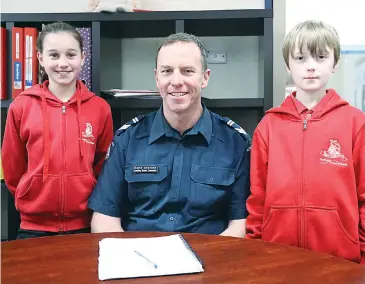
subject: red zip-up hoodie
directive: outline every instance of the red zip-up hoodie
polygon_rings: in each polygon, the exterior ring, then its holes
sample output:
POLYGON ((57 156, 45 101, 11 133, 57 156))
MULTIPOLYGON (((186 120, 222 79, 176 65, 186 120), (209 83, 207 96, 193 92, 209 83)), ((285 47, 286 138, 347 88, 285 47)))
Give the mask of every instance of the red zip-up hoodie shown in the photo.
POLYGON ((287 97, 281 106, 269 110, 257 127, 253 136, 251 155, 251 195, 247 201, 248 216, 246 226, 248 239, 260 238, 266 241, 282 243, 338 256, 357 262, 365 262, 361 256, 365 250, 365 114, 341 99, 332 88, 327 93, 328 101, 323 108, 315 110, 310 118, 302 119, 297 110, 292 97, 287 97))
POLYGON ((32 230, 59 232, 74 230, 89 227, 91 214, 87 206, 88 199, 95 184, 113 136, 111 111, 109 105, 101 98, 96 96, 87 89, 82 82, 77 81, 77 88, 73 97, 67 102, 62 102, 48 90, 48 80, 41 85, 37 85, 21 93, 12 103, 9 108, 7 118, 2 149, 2 159, 5 182, 15 198, 15 205, 21 216, 21 228, 32 230))

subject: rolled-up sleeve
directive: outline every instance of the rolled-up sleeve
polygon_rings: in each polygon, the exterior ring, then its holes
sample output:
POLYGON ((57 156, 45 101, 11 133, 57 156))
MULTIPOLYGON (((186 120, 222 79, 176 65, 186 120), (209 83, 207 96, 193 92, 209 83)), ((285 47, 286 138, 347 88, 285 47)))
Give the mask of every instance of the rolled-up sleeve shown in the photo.
POLYGON ((236 174, 236 179, 232 186, 232 191, 230 208, 229 213, 229 220, 246 219, 248 215, 248 212, 246 208, 246 203, 247 199, 250 194, 250 145, 251 144, 247 143, 244 152, 237 161, 235 170, 236 174))

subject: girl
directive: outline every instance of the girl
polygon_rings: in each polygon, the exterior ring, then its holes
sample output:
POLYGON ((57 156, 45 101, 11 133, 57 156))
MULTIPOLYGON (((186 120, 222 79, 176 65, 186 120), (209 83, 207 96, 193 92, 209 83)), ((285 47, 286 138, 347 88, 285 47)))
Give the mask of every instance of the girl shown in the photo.
POLYGON ((18 234, 18 239, 34 237, 85 232, 89 231, 91 213, 87 207, 87 202, 94 186, 113 136, 111 111, 109 106, 104 100, 90 92, 77 78, 81 70, 85 55, 83 51, 82 38, 75 28, 65 23, 58 22, 45 26, 37 40, 38 58, 41 68, 42 83, 23 92, 14 100, 9 109, 4 136, 2 151, 3 168, 6 184, 15 198, 15 205, 21 216, 21 222, 18 234))

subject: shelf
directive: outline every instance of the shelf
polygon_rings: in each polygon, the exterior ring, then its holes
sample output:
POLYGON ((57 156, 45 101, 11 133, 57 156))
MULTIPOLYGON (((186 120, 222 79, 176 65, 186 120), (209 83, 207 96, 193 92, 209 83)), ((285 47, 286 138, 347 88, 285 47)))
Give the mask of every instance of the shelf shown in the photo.
POLYGON ((1 13, 1 22, 43 22, 41 23, 58 21, 75 22, 91 22, 93 21, 100 22, 135 21, 177 20, 208 19, 223 19, 246 18, 273 18, 273 9, 248 9, 246 10, 230 10, 196 11, 167 11, 145 12, 123 13, 23 13, 1 13))
POLYGON ((92 22, 100 22, 100 29, 102 38, 130 38, 153 37, 164 37, 176 32, 185 32, 193 34, 197 36, 251 36, 264 34, 264 18, 273 18, 273 11, 270 9, 249 9, 247 10, 191 11, 171 11, 120 13, 47 13, 14 14, 10 13, 1 14, 1 22, 14 22, 16 26, 22 27, 29 26, 33 26, 40 29, 43 23, 58 21, 64 21, 80 27, 91 27, 92 22))
MULTIPOLYGON (((235 99, 207 99, 203 98, 204 104, 209 108, 263 108, 264 103, 262 98, 257 98, 235 99)), ((136 98, 130 98, 128 99, 106 99, 112 108, 127 109, 150 109, 159 108, 163 101, 159 98, 140 99, 136 98)))

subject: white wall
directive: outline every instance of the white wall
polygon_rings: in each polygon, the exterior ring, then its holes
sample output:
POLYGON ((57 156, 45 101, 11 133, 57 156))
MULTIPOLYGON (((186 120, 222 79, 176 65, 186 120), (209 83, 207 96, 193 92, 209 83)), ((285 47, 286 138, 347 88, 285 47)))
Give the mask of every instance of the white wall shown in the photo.
POLYGON ((0 0, 1 5, 0 7, 1 13, 56 13, 79 12, 86 12, 88 8, 88 0, 64 0, 60 1, 56 0, 18 0, 14 1, 10 0, 0 0))
POLYGON ((331 88, 335 88, 338 93, 352 105, 356 105, 356 98, 355 94, 356 84, 356 78, 359 68, 356 68, 356 64, 361 58, 365 58, 364 50, 365 52, 365 34, 364 30, 365 24, 365 0, 308 0, 304 1, 300 0, 288 0, 286 8, 287 9, 286 18, 286 33, 299 22, 307 20, 321 20, 333 26, 337 31, 340 38, 341 48, 343 51, 352 50, 357 50, 360 54, 341 54, 338 71, 332 77, 328 85, 331 88))
POLYGON ((365 34, 364 30, 365 24, 365 0, 308 0, 288 0, 286 8, 287 9, 286 18, 286 31, 288 31, 299 22, 306 20, 321 20, 334 26, 338 32, 341 39, 341 45, 365 45, 365 34))
POLYGON ((265 0, 229 0, 225 1, 219 0, 160 0, 136 0, 136 1, 142 9, 161 10, 161 11, 174 10, 212 10, 235 9, 261 9, 265 7, 265 0))

